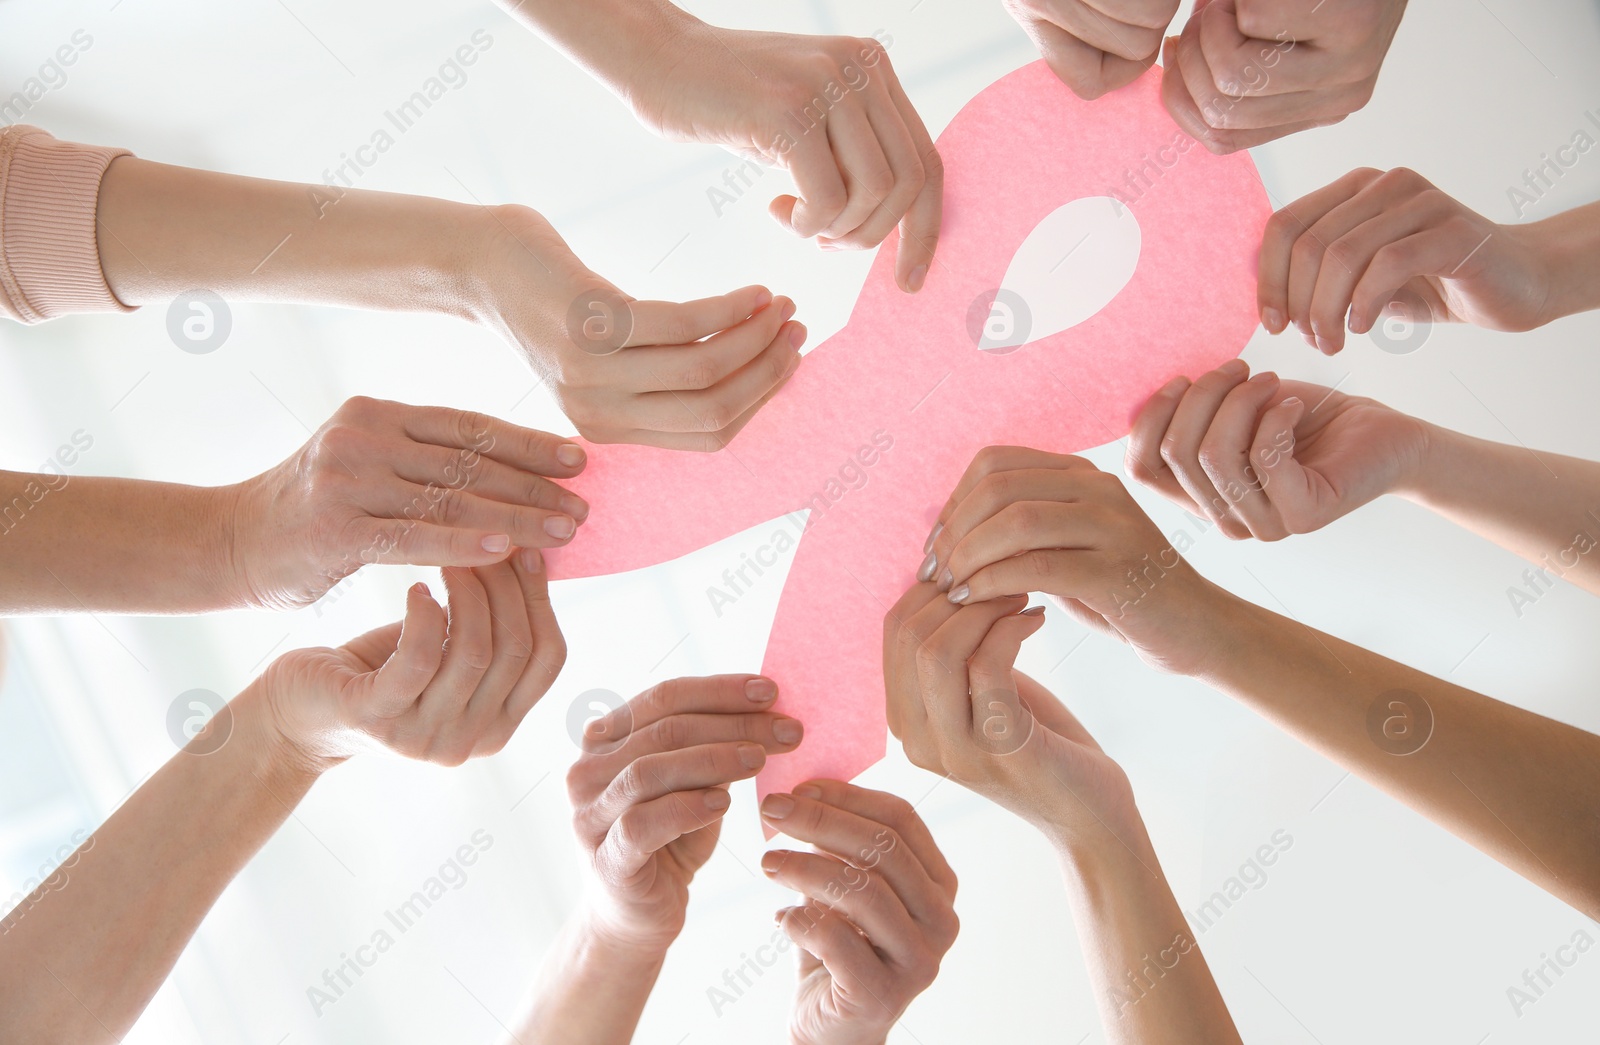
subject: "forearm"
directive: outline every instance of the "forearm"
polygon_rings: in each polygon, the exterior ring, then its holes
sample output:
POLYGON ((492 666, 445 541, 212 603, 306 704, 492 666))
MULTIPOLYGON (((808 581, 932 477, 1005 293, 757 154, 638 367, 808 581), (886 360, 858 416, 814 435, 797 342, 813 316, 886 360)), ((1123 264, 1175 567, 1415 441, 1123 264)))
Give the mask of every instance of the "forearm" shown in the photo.
POLYGON ((1542 310, 1542 323, 1589 310, 1600 309, 1600 203, 1592 203, 1519 228, 1544 258, 1549 295, 1542 310))
POLYGON ((1202 677, 1336 762, 1591 917, 1600 915, 1600 778, 1600 737, 1443 681, 1242 601, 1237 600, 1212 618, 1219 630, 1218 648, 1230 651, 1202 677))
POLYGON ((1397 492, 1526 559, 1545 574, 1546 587, 1560 576, 1596 594, 1600 589, 1600 463, 1478 439, 1429 424, 1426 447, 1415 479, 1397 492))
POLYGON ((526 1015, 512 1040, 534 1042, 560 1042, 564 1045, 625 1045, 630 1041, 664 963, 665 952, 616 941, 597 928, 592 913, 581 911, 565 927, 546 960, 526 1015))
POLYGON ((172 166, 125 156, 113 161, 102 180, 97 215, 98 250, 108 284, 124 304, 162 303, 188 290, 205 289, 235 300, 315 303, 384 310, 432 311, 471 317, 479 290, 475 274, 479 243, 491 218, 484 208, 436 199, 331 186, 279 182, 172 166))
POLYGON ((657 60, 670 52, 673 40, 701 22, 666 0, 600 0, 576 5, 565 0, 496 0, 514 18, 568 56, 637 111, 641 72, 657 68, 657 60))
POLYGON ((1210 971, 1165 878, 1141 819, 1134 810, 1124 826, 1094 839, 1060 840, 1056 842, 1065 875, 1068 896, 1108 1041, 1128 1045, 1197 1045, 1201 1043, 1237 1043, 1241 1040, 1210 971))
POLYGON ((242 606, 248 600, 237 584, 231 561, 234 487, 208 488, 113 478, 0 472, 0 593, 0 614, 100 611, 123 613, 195 613, 242 606))
POLYGON ((287 817, 316 779, 317 770, 287 755, 267 717, 260 694, 252 688, 232 702, 231 732, 220 747, 205 754, 225 717, 219 716, 183 751, 170 760, 91 836, 51 879, 0 922, 0 1007, 15 1038, 31 1042, 97 1042, 121 1039, 157 991, 215 899, 287 817))

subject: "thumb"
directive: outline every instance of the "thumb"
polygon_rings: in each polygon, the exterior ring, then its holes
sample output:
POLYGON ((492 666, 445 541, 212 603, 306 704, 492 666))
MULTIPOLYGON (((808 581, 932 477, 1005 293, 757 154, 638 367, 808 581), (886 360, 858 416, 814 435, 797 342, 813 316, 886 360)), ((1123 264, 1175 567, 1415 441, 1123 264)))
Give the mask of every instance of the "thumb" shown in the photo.
POLYGON ((1033 718, 1021 702, 1014 674, 1014 665, 1023 642, 1037 632, 1044 623, 1043 607, 1002 618, 991 627, 969 662, 970 695, 972 703, 973 727, 978 741, 994 753, 1009 753, 1017 750, 1025 743, 1033 728, 1033 718))
POLYGON ((1314 502, 1313 476, 1295 457, 1297 441, 1296 428, 1307 412, 1305 401, 1296 396, 1291 396, 1263 412, 1251 449, 1250 460, 1256 471, 1261 489, 1288 526, 1290 519, 1305 520, 1314 502))
POLYGON ((426 585, 420 582, 408 590, 406 612, 394 651, 378 670, 369 676, 368 696, 375 706, 372 710, 386 716, 399 715, 416 702, 436 674, 441 664, 447 629, 446 613, 430 595, 426 585))

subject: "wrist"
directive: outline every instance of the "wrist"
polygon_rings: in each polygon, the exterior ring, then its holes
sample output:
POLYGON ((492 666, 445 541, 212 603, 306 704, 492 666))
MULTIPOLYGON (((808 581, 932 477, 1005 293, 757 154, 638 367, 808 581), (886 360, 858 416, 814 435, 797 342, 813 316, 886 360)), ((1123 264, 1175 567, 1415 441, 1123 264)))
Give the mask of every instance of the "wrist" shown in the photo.
POLYGON ((199 536, 192 548, 198 557, 203 580, 215 594, 215 601, 220 607, 234 608, 260 605, 250 585, 244 565, 254 553, 247 531, 254 514, 242 505, 247 483, 240 483, 219 487, 197 488, 188 533, 199 536))
POLYGON ((591 896, 584 904, 575 923, 575 937, 581 957, 592 959, 607 968, 621 968, 637 972, 656 969, 663 963, 667 952, 681 931, 681 925, 665 925, 649 930, 622 925, 614 915, 609 913, 591 896))
POLYGON ((274 793, 291 793, 295 788, 306 789, 325 772, 344 760, 314 755, 284 730, 270 682, 263 676, 250 683, 228 706, 227 712, 215 716, 206 728, 224 728, 232 730, 223 743, 241 745, 250 755, 253 778, 274 793))
POLYGON ((1397 478, 1389 493, 1425 506, 1438 499, 1452 480, 1454 469, 1467 463, 1462 460, 1465 438, 1460 433, 1416 418, 1419 429, 1417 452, 1413 456, 1413 466, 1397 478))
POLYGON ((1600 205, 1591 204, 1537 222, 1507 228, 1523 240, 1538 267, 1536 277, 1545 289, 1544 299, 1531 326, 1542 326, 1560 318, 1600 307, 1600 205))

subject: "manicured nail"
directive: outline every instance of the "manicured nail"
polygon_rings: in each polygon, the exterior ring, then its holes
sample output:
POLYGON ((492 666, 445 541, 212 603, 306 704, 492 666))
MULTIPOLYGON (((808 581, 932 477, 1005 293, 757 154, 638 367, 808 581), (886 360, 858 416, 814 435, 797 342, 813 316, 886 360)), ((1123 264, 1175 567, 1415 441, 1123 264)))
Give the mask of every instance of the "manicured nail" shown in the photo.
POLYGON ((761 813, 763 817, 776 820, 785 818, 793 809, 795 804, 793 798, 786 794, 776 793, 767 796, 761 806, 761 813))
POLYGON ((772 731, 775 740, 784 745, 790 745, 797 744, 803 737, 803 726, 798 720, 784 718, 773 722, 772 731))
POLYGON ((707 808, 716 811, 724 810, 729 807, 731 800, 729 793, 719 789, 706 792, 704 796, 704 803, 707 808))
POLYGON ((576 521, 581 522, 587 518, 590 510, 588 504, 576 495, 566 494, 561 499, 560 503, 562 512, 573 517, 576 521))
POLYGON ((1042 617, 1045 613, 1045 607, 1042 605, 1035 605, 1022 610, 1018 616, 1042 617))
POLYGON ((947 597, 949 601, 958 605, 964 603, 970 594, 970 589, 969 585, 963 584, 948 593, 947 597))
POLYGON ((766 702, 775 698, 777 690, 776 685, 769 679, 762 677, 757 677, 746 682, 745 691, 748 699, 753 702, 766 702))
POLYGON ((953 582, 953 575, 949 567, 945 567, 939 574, 937 584, 937 590, 944 592, 948 592, 953 582))
POLYGON ((781 908, 774 913, 774 925, 781 925, 785 916, 791 908, 781 908))
POLYGON ((909 291, 914 293, 920 291, 924 284, 928 271, 927 266, 923 265, 919 265, 912 270, 908 277, 907 284, 909 291))
POLYGON ((1218 370, 1230 376, 1241 375, 1248 372, 1248 364, 1241 359, 1235 358, 1222 365, 1218 370))
POLYGON ((547 517, 544 522, 543 527, 547 534, 558 539, 563 539, 571 537, 575 531, 576 525, 573 518, 558 515, 547 517))
POLYGON ((797 308, 796 303, 791 300, 785 303, 781 313, 780 322, 786 322, 795 315, 797 308))
POLYGON ((409 588, 409 593, 422 596, 429 596, 430 592, 428 586, 423 582, 418 582, 409 588))
POLYGON ((764 751, 759 745, 751 743, 738 745, 737 752, 740 762, 748 769, 759 769, 764 765, 766 756, 764 751))
POLYGON ((808 333, 806 327, 802 324, 797 323, 790 329, 789 340, 792 347, 797 349, 804 345, 808 333))
POLYGON ((1298 396, 1291 396, 1282 401, 1280 405, 1287 406, 1302 403, 1298 396))
POLYGON ((925 558, 917 573, 916 578, 918 582, 926 582, 932 579, 934 572, 937 568, 937 559, 935 553, 930 551, 925 558))
POLYGON ((481 546, 484 551, 493 554, 505 553, 511 546, 510 536, 503 534, 496 534, 482 538, 481 546))
POLYGON ((761 288, 755 297, 752 311, 757 311, 771 303, 773 296, 769 289, 761 288))
POLYGON ((1348 328, 1352 333, 1363 334, 1370 328, 1370 324, 1366 317, 1353 310, 1349 313, 1348 322, 1348 328))
POLYGON ((1185 376, 1178 376, 1169 381, 1156 394, 1163 396, 1175 396, 1187 390, 1191 382, 1185 376))
MULTIPOLYGON (((780 870, 786 859, 786 854, 780 851, 774 850, 764 854, 761 860, 762 870, 769 876, 776 874, 780 870)), ((779 912, 780 919, 783 912, 779 912)))
POLYGON ((817 244, 818 248, 825 252, 839 252, 845 249, 841 246, 833 243, 819 240, 817 244))
POLYGON ((923 549, 925 553, 930 553, 933 549, 934 544, 944 528, 943 523, 936 523, 927 538, 923 549))
POLYGON ((1275 307, 1268 307, 1262 311, 1262 319, 1264 327, 1272 334, 1280 334, 1287 324, 1286 316, 1275 307))
POLYGON ((814 800, 819 800, 822 796, 822 790, 818 785, 810 783, 806 783, 796 787, 792 790, 792 794, 801 797, 814 800))
POLYGON ((1270 371, 1266 371, 1254 375, 1248 383, 1258 386, 1274 383, 1278 381, 1278 375, 1274 372, 1270 371))
POLYGON ((557 448, 556 453, 557 460, 563 465, 569 467, 577 467, 583 465, 586 459, 586 454, 583 448, 573 443, 565 443, 557 448))
POLYGON ((541 572, 543 564, 540 552, 534 548, 524 548, 520 555, 522 566, 529 575, 537 575, 541 572))

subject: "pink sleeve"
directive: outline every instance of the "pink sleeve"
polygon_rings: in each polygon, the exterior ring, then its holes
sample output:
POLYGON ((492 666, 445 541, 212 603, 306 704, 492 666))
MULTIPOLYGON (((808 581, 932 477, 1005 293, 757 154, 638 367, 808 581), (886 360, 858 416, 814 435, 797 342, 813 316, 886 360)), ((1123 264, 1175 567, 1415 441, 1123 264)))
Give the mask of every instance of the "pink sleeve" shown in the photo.
POLYGON ((37 128, 17 124, 0 129, 0 315, 31 324, 71 313, 133 310, 116 299, 106 281, 99 262, 96 233, 96 207, 101 178, 111 162, 128 150, 61 142, 37 128))

